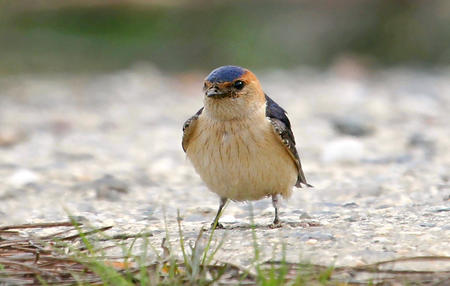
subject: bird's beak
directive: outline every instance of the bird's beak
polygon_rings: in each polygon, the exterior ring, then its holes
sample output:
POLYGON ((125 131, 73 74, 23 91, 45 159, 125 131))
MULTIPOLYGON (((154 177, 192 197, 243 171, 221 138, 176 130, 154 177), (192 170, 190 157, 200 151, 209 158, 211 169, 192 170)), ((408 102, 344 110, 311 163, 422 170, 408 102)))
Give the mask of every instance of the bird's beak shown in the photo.
POLYGON ((206 91, 206 96, 213 98, 222 98, 228 95, 228 92, 221 90, 217 87, 212 87, 206 91))

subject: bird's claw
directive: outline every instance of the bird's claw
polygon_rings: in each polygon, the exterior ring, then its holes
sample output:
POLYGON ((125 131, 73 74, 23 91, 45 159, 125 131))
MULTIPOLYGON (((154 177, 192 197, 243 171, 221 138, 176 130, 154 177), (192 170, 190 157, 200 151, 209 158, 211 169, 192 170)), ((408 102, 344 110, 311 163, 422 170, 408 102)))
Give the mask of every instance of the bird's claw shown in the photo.
POLYGON ((273 229, 276 228, 281 228, 282 226, 282 224, 280 220, 276 219, 275 219, 272 224, 269 225, 269 227, 273 229))
POLYGON ((224 226, 220 223, 218 221, 215 227, 215 222, 211 223, 211 229, 224 229, 224 226))

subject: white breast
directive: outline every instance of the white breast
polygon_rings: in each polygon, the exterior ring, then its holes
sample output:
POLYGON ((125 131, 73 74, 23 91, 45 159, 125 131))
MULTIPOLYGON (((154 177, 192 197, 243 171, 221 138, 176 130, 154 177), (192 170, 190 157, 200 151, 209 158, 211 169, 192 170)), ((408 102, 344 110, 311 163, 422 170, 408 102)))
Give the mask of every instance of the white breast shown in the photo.
POLYGON ((297 170, 294 162, 276 136, 272 129, 271 123, 264 117, 259 120, 244 120, 216 121, 205 116, 200 116, 197 125, 186 152, 194 167, 211 191, 223 197, 238 201, 255 200, 274 194, 280 194, 284 197, 289 197, 292 189, 297 179, 297 170))

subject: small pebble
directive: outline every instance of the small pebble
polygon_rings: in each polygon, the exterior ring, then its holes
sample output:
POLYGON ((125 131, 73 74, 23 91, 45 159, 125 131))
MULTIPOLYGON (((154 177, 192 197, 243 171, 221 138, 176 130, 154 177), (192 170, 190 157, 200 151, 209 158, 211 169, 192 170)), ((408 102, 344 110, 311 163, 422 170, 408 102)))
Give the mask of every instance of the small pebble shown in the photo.
POLYGON ((96 190, 96 194, 97 198, 101 199, 105 199, 109 200, 114 201, 118 200, 120 198, 120 194, 128 193, 128 184, 123 181, 118 179, 111 175, 105 175, 105 176, 97 180, 92 183, 93 186, 96 190))
POLYGON ((370 124, 370 120, 361 117, 351 116, 353 117, 345 116, 347 117, 334 118, 332 121, 333 126, 337 132, 344 135, 348 135, 360 137, 369 135, 373 133, 374 127, 370 124))
POLYGON ((323 162, 328 163, 356 163, 362 160, 365 150, 363 143, 357 139, 352 138, 348 137, 334 140, 328 143, 324 146, 322 150, 322 154, 321 158, 323 162))
POLYGON ((360 206, 356 203, 352 202, 348 203, 346 203, 342 205, 342 207, 347 208, 356 208, 360 206))
POLYGON ((23 187, 28 184, 35 183, 36 183, 41 179, 40 175, 33 171, 26 169, 20 169, 13 173, 8 179, 8 183, 14 187, 18 188, 23 187))
POLYGON ((312 218, 308 213, 304 212, 300 215, 300 217, 298 218, 303 219, 311 219, 312 218))
POLYGON ((305 243, 309 245, 313 245, 317 244, 318 240, 316 239, 310 239, 305 242, 305 243))

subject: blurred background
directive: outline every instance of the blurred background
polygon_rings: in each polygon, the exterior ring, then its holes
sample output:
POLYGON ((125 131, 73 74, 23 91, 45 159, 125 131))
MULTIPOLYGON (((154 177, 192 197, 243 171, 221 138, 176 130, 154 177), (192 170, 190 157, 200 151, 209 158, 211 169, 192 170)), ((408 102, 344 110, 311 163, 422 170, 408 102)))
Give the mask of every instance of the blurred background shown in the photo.
POLYGON ((302 65, 325 68, 344 58, 352 57, 374 68, 403 65, 424 67, 445 66, 450 63, 450 2, 445 0, 422 1, 418 0, 350 0, 338 1, 326 0, 312 1, 306 0, 256 1, 224 1, 120 0, 104 1, 98 0, 62 1, 2 0, 0 4, 0 74, 11 74, 37 72, 93 72, 123 69, 140 62, 150 63, 163 71, 182 72, 193 70, 207 71, 214 67, 226 64, 237 64, 255 69, 292 68, 302 65))

